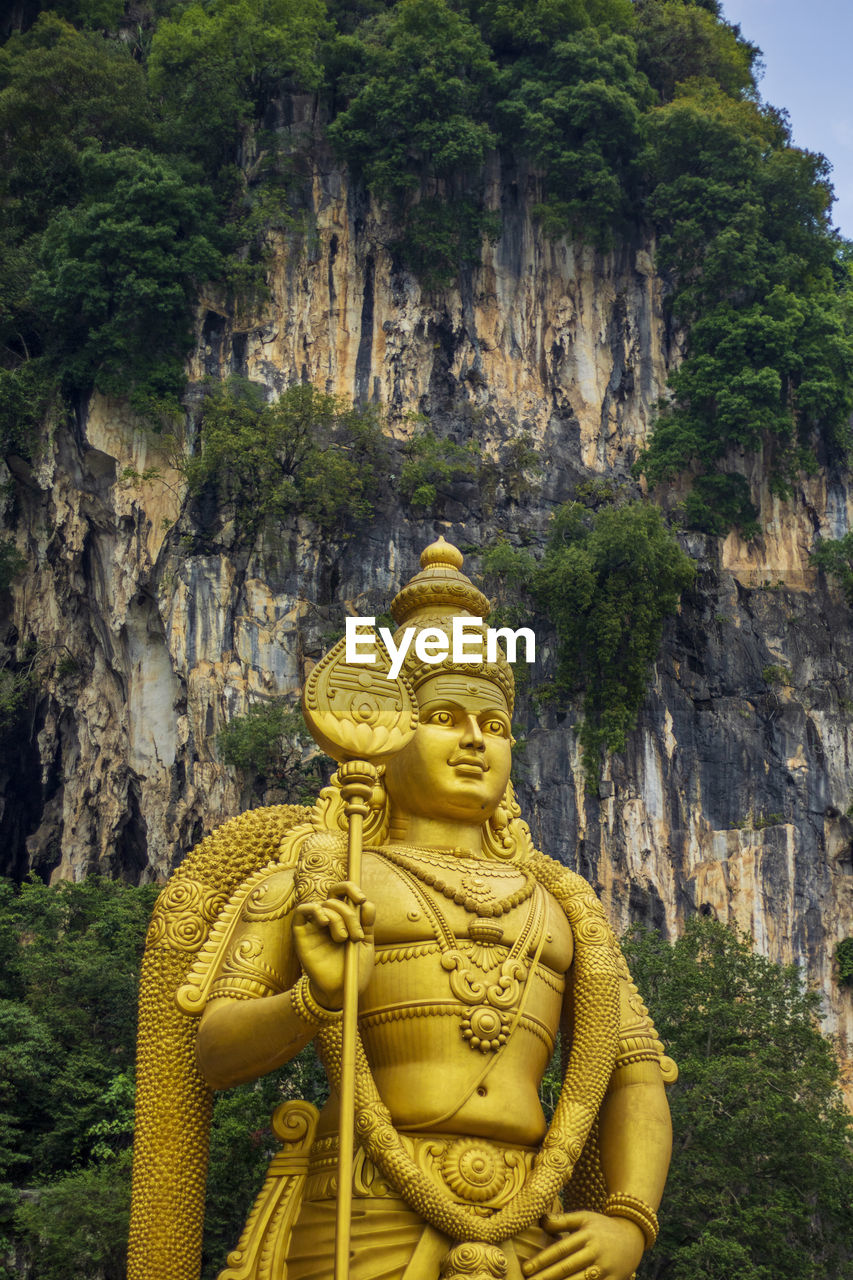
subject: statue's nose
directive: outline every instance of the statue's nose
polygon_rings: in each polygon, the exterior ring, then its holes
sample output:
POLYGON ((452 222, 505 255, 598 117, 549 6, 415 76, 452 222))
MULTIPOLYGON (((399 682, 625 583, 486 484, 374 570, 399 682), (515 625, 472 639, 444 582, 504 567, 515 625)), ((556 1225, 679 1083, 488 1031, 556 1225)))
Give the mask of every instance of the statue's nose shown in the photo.
POLYGON ((485 744, 483 734, 477 719, 474 715, 470 714, 465 717, 464 727, 460 739, 460 746, 472 746, 476 749, 483 749, 485 744))

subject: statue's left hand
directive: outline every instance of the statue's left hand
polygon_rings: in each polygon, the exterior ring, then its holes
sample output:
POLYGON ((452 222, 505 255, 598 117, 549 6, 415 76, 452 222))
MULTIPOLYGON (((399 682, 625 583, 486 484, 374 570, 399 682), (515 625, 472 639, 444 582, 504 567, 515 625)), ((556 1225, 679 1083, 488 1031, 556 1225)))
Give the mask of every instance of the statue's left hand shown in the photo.
POLYGON ((523 1275, 539 1280, 630 1280, 643 1254, 645 1242, 641 1230, 631 1221, 624 1218, 606 1216, 592 1212, 581 1211, 547 1216, 542 1224, 547 1232, 562 1237, 522 1266, 523 1275))

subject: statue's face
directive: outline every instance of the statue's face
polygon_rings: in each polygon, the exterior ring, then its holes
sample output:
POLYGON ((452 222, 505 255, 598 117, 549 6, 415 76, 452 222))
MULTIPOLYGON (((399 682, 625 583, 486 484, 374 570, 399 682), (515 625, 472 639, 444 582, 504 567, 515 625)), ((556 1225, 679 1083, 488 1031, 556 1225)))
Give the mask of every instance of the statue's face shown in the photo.
POLYGON ((401 813, 461 822, 485 822, 496 809, 506 789, 511 767, 511 732, 508 705, 499 687, 481 676, 442 672, 425 680, 418 690, 419 726, 410 744, 386 765, 386 786, 394 809, 401 813))

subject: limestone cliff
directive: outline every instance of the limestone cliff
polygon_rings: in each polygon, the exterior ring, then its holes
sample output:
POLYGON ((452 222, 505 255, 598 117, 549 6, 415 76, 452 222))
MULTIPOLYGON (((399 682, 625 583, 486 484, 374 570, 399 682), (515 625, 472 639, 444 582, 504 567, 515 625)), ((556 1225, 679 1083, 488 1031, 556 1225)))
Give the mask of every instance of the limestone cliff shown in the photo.
MULTIPOLYGON (((187 500, 173 450, 194 448, 192 414, 177 446, 134 421, 123 404, 95 397, 71 425, 57 425, 45 455, 32 468, 16 465, 17 544, 32 566, 4 605, 20 651, 33 640, 41 690, 29 730, 2 765, 5 873, 77 878, 95 870, 140 880, 165 876, 200 835, 247 803, 240 778, 217 760, 216 733, 258 695, 293 692, 341 619, 341 609, 378 614, 438 529, 469 548, 496 534, 545 529, 549 513, 581 480, 603 475, 626 484, 678 348, 667 324, 650 240, 638 240, 609 254, 540 236, 531 215, 535 183, 525 172, 492 172, 490 202, 502 215, 502 238, 485 248, 483 265, 446 292, 426 292, 391 256, 392 227, 317 146, 305 189, 306 231, 279 237, 263 313, 241 322, 211 298, 201 303, 191 380, 237 371, 277 392, 296 379, 383 407, 395 441, 411 435, 413 414, 498 462, 510 443, 528 433, 544 461, 540 484, 521 502, 499 488, 489 503, 464 483, 447 495, 442 522, 420 519, 389 494, 372 525, 336 542, 320 543, 308 522, 297 520, 243 546, 230 511, 187 500)), ((610 761, 597 798, 584 794, 571 715, 535 712, 522 698, 521 800, 541 847, 577 867, 599 887, 617 924, 640 918, 674 933, 686 915, 701 909, 749 929, 769 956, 801 962, 826 993, 829 1029, 853 1035, 853 993, 837 986, 834 944, 853 933, 853 822, 845 815, 853 797, 853 643, 850 611, 808 565, 817 532, 838 536, 849 528, 851 496, 844 478, 823 470, 786 503, 762 494, 763 538, 750 545, 689 535, 685 540, 701 571, 665 638, 650 694, 625 754, 610 761)), ((292 128, 311 131, 311 103, 306 99, 292 128)))

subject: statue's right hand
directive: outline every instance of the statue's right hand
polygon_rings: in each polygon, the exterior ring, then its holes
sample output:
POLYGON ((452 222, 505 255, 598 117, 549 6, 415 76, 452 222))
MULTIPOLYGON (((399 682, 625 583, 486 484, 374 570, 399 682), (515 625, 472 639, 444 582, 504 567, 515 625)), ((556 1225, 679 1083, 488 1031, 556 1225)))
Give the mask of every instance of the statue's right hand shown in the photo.
POLYGON ((365 989, 373 969, 375 907, 354 883, 346 881, 331 885, 328 896, 323 902, 302 904, 294 910, 292 930, 298 958, 319 1003, 327 1009, 340 1009, 343 1004, 344 968, 347 943, 352 941, 358 948, 359 993, 365 989))

